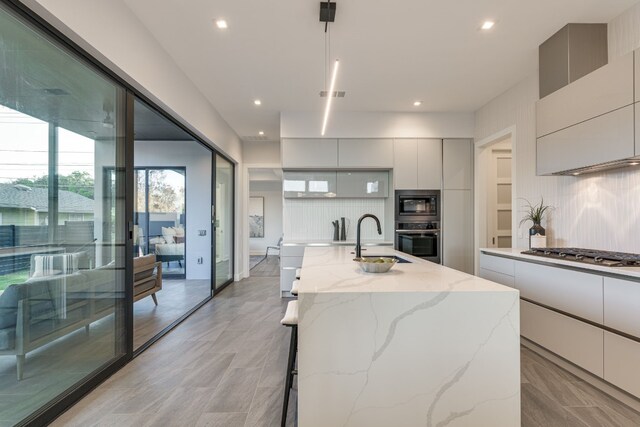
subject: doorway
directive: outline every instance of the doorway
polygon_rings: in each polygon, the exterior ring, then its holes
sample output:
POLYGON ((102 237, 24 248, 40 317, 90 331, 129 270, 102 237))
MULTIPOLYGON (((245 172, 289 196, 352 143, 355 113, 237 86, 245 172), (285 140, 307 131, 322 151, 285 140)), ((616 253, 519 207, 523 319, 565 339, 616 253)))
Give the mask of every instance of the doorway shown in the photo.
POLYGON ((475 195, 474 199, 475 225, 475 272, 478 272, 479 248, 511 248, 517 246, 516 230, 517 222, 517 211, 513 209, 516 184, 515 160, 516 156, 516 128, 512 126, 486 138, 475 142, 475 195))

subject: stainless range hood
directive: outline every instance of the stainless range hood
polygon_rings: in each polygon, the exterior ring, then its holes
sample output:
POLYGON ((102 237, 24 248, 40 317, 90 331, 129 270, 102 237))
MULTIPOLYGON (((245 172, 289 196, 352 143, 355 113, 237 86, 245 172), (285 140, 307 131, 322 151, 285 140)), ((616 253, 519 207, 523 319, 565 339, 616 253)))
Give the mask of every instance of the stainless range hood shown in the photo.
POLYGON ((540 46, 540 90, 541 98, 536 104, 536 128, 537 144, 536 171, 538 175, 577 175, 637 165, 640 160, 640 135, 636 143, 635 131, 636 115, 635 102, 640 101, 640 88, 635 88, 636 73, 640 74, 639 60, 633 52, 616 59, 605 65, 600 64, 606 56, 606 24, 570 24, 540 46), (587 71, 591 66, 598 69, 587 71), (573 80, 579 73, 584 75, 573 80))

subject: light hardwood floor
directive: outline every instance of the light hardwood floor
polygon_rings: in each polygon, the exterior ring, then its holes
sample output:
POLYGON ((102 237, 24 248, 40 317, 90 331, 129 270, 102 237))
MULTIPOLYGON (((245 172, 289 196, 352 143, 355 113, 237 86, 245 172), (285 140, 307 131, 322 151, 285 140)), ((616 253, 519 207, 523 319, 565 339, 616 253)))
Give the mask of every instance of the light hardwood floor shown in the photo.
MULTIPOLYGON (((278 426, 282 402, 284 373, 289 341, 289 330, 279 324, 288 300, 278 298, 279 277, 254 277, 232 285, 90 394, 55 422, 54 426, 278 426)), ((571 426, 640 426, 640 414, 636 412, 526 348, 522 348, 522 425, 528 427, 571 426)), ((289 425, 294 425, 295 390, 290 404, 289 425)), ((267 265, 273 270, 275 263, 267 265)))

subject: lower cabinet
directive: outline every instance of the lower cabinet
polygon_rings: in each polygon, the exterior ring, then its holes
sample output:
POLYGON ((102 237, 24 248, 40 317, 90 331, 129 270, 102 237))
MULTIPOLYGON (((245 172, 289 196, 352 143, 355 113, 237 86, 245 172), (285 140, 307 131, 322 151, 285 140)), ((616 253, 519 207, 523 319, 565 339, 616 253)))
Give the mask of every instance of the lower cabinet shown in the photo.
POLYGON ((525 301, 521 301, 521 335, 553 352, 590 372, 603 378, 603 330, 593 326, 525 301))
POLYGON ((610 332, 604 331, 604 379, 614 385, 636 396, 640 396, 640 370, 638 366, 640 362, 640 343, 610 332))

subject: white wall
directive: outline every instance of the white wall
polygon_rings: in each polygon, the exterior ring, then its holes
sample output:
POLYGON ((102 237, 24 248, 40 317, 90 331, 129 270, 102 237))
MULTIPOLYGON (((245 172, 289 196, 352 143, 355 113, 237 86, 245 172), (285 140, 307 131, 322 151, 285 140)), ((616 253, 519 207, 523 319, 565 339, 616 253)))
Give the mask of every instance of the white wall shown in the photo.
MULTIPOLYGON (((640 240, 634 237, 640 235, 640 170, 625 170, 587 175, 578 177, 535 176, 536 143, 535 132, 535 103, 538 98, 538 83, 537 70, 531 70, 531 75, 513 88, 494 99, 477 111, 475 115, 475 139, 480 141, 511 126, 515 126, 515 136, 513 140, 515 177, 514 196, 514 210, 518 210, 518 219, 522 216, 522 197, 536 203, 544 195, 544 200, 556 208, 549 215, 550 222, 546 225, 549 233, 548 244, 558 246, 573 246, 621 251, 640 252, 640 240)), ((640 3, 609 23, 609 51, 611 56, 622 55, 640 46, 640 3)), ((527 247, 528 241, 526 231, 530 224, 521 227, 513 243, 521 248, 527 247)))
POLYGON ((264 255, 266 251, 267 246, 275 246, 283 233, 283 206, 282 185, 282 181, 250 181, 250 197, 264 197, 264 216, 265 238, 250 238, 249 241, 251 255, 264 255))
POLYGON ((194 141, 135 141, 134 162, 135 166, 181 166, 186 167, 186 263, 187 279, 210 279, 211 273, 211 173, 212 165, 210 151, 194 141), (206 236, 198 236, 198 230, 206 230, 206 236), (197 257, 203 257, 205 263, 197 264, 197 257))
MULTIPOLYGON (((332 111, 325 138, 401 138, 405 137, 434 138, 472 138, 474 134, 474 113, 395 113, 373 112, 352 112, 332 111)), ((320 112, 282 112, 281 117, 281 138, 320 138, 322 116, 320 112)))

